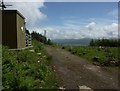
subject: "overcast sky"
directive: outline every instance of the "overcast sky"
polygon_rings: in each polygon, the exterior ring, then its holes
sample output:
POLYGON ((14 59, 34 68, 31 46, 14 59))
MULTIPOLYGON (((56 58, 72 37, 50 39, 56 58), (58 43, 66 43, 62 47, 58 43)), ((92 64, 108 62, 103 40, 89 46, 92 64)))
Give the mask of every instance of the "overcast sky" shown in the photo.
POLYGON ((6 4, 11 4, 14 6, 7 8, 10 9, 18 9, 26 18, 26 26, 32 33, 32 31, 36 31, 42 34, 43 34, 44 30, 48 31, 47 32, 47 37, 51 39, 71 39, 90 38, 117 38, 118 36, 118 3, 116 2, 73 2, 46 2, 43 0, 40 1, 42 2, 6 2, 6 4))

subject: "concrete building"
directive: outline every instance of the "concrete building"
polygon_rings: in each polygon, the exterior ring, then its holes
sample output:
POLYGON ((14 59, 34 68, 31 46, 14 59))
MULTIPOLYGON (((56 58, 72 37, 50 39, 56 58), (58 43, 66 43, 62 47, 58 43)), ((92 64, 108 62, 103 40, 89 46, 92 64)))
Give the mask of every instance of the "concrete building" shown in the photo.
POLYGON ((26 43, 25 28, 25 18, 19 11, 15 10, 3 10, 2 13, 2 44, 9 47, 11 49, 19 49, 24 48, 26 47, 26 43))

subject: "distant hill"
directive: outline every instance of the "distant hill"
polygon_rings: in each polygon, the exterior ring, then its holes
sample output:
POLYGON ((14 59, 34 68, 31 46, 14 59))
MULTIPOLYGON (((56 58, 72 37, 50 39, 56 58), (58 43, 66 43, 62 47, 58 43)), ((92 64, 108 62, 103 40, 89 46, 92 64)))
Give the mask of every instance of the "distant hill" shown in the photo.
POLYGON ((88 46, 91 40, 92 39, 86 38, 82 38, 84 39, 53 39, 52 42, 58 44, 68 46, 66 45, 73 46, 88 46))
MULTIPOLYGON (((91 39, 89 38, 85 38, 81 39, 53 39, 51 40, 52 42, 60 45, 69 46, 88 46, 90 43, 91 39)), ((112 39, 109 40, 119 40, 114 38, 112 39)), ((93 39, 96 40, 98 39, 93 39)))

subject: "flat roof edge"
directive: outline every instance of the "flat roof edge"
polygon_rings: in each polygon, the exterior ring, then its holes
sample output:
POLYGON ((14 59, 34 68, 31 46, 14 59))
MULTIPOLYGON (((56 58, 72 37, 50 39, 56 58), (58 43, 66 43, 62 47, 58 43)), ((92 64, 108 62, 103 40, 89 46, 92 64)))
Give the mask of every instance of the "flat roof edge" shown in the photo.
POLYGON ((22 17, 24 19, 26 18, 17 10, 2 10, 3 14, 4 12, 9 13, 16 13, 22 17))

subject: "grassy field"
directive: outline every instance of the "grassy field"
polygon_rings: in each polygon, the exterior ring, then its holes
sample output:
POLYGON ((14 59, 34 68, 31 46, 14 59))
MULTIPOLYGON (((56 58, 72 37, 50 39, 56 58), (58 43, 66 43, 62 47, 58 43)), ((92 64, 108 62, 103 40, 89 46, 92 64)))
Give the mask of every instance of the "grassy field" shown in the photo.
POLYGON ((3 85, 2 89, 4 90, 8 89, 6 90, 13 91, 11 90, 22 91, 20 90, 30 91, 34 89, 38 90, 41 89, 55 89, 57 88, 57 84, 54 73, 50 65, 51 61, 51 57, 46 53, 43 47, 43 46, 44 45, 39 42, 34 40, 33 42, 33 46, 35 47, 26 50, 16 51, 10 51, 5 47, 3 47, 2 54, 3 54, 2 63, 2 71, 3 73, 2 78, 3 82, 2 83, 3 85))
POLYGON ((94 62, 92 63, 96 65, 107 66, 118 66, 119 64, 120 59, 120 55, 118 49, 118 47, 97 47, 83 46, 65 46, 61 48, 64 49, 72 53, 73 54, 77 55, 81 57, 91 61, 92 62, 94 62))

